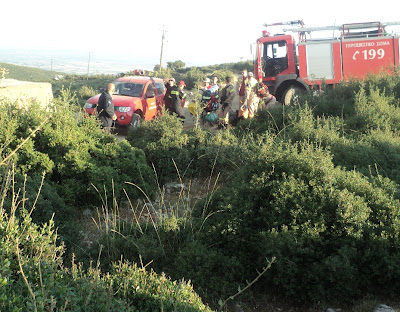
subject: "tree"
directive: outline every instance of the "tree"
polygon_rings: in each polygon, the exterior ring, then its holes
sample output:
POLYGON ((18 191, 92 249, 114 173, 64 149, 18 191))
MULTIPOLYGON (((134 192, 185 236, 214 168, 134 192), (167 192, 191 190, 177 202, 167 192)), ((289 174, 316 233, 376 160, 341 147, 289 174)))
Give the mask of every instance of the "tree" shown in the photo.
POLYGON ((179 60, 174 62, 175 69, 181 69, 186 67, 186 65, 183 61, 179 60))
POLYGON ((183 61, 179 60, 178 61, 172 62, 167 62, 167 68, 171 69, 172 70, 180 69, 185 68, 186 64, 183 61))
POLYGON ((196 85, 200 85, 201 81, 204 80, 205 77, 203 72, 196 67, 191 67, 189 71, 184 75, 184 79, 186 83, 187 87, 187 89, 191 89, 195 87, 196 85))
POLYGON ((235 76, 233 72, 230 70, 219 69, 214 71, 213 76, 216 76, 218 78, 218 82, 219 84, 223 84, 225 83, 225 79, 227 76, 232 77, 235 81, 235 76))

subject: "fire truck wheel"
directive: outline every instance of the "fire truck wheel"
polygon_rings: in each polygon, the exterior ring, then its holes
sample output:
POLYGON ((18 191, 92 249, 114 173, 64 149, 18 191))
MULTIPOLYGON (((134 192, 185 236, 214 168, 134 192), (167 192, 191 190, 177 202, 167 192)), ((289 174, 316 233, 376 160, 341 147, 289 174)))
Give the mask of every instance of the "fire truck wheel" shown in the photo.
POLYGON ((282 101, 284 105, 289 105, 295 101, 299 94, 303 93, 304 91, 303 89, 297 86, 290 86, 285 92, 282 97, 282 101))
POLYGON ((135 113, 132 116, 131 123, 130 121, 130 125, 132 128, 136 128, 139 127, 142 120, 141 116, 139 114, 135 113))

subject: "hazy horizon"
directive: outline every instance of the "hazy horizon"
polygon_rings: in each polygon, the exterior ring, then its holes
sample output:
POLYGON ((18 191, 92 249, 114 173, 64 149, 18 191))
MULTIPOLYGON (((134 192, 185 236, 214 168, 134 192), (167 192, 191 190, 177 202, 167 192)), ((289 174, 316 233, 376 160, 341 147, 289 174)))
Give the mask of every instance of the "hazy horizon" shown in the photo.
POLYGON ((23 66, 27 66, 32 67, 59 72, 64 72, 70 74, 87 74, 89 65, 89 75, 100 74, 115 74, 139 68, 147 70, 152 70, 156 64, 159 64, 159 59, 131 57, 123 54, 114 55, 110 53, 89 52, 74 50, 57 50, 26 48, 0 47, 0 62, 23 66))

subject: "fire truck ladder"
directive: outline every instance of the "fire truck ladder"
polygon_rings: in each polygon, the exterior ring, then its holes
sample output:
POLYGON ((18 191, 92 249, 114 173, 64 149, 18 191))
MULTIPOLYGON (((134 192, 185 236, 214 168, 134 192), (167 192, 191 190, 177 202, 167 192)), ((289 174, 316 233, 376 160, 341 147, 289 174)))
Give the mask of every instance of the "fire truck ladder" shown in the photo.
POLYGON ((335 26, 308 27, 299 27, 295 28, 283 29, 283 31, 287 31, 298 32, 299 36, 302 41, 306 40, 305 36, 307 33, 309 34, 314 31, 318 31, 337 30, 342 31, 342 38, 355 38, 372 37, 381 36, 385 35, 385 27, 387 26, 400 25, 400 21, 396 21, 394 22, 374 22, 356 23, 346 24, 335 26))
POLYGON ((292 21, 281 22, 273 23, 266 23, 262 25, 265 27, 275 26, 290 25, 292 26, 297 25, 301 25, 303 28, 304 24, 303 20, 294 20, 292 21))

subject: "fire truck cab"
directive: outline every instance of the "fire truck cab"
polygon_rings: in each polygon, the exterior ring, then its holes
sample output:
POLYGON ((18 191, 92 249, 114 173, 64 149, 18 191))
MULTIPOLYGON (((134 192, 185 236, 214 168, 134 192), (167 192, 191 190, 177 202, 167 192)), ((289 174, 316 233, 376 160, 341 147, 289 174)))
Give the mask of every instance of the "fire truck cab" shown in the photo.
MULTIPOLYGON (((321 90, 322 84, 332 86, 350 78, 361 78, 370 73, 377 73, 383 70, 392 70, 399 65, 399 36, 386 34, 385 25, 400 25, 400 22, 386 23, 375 22, 348 24, 333 26, 305 28, 302 21, 294 21, 302 26, 284 30, 285 34, 280 34, 271 36, 268 31, 263 31, 263 36, 256 41, 256 56, 254 64, 254 71, 257 80, 261 81, 269 87, 271 93, 283 104, 289 104, 297 92, 313 89, 321 90), (337 30, 341 31, 341 35, 337 37, 313 39, 308 38, 312 31, 337 30), (292 34, 285 33, 289 31, 298 34, 298 44, 292 34)), ((293 22, 264 25, 265 26, 295 24, 293 22)))

